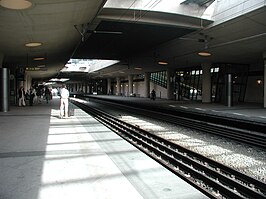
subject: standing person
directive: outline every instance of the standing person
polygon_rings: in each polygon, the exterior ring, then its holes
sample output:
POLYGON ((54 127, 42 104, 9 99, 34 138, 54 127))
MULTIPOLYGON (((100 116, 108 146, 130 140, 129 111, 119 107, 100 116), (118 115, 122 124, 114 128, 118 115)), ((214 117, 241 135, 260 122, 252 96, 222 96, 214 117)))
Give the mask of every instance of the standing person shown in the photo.
POLYGON ((69 91, 67 90, 65 85, 62 85, 62 88, 60 92, 60 118, 64 118, 63 117, 67 118, 68 116, 68 105, 69 91))
POLYGON ((45 89, 44 94, 46 101, 46 103, 48 103, 50 99, 50 91, 48 87, 46 85, 45 89))
POLYGON ((41 100, 42 93, 42 90, 39 86, 37 89, 36 96, 37 94, 37 101, 40 105, 41 103, 42 98, 41 100))
POLYGON ((34 101, 35 95, 36 97, 36 92, 34 88, 32 86, 29 91, 29 102, 30 106, 32 106, 34 101))
POLYGON ((19 90, 19 106, 26 106, 25 99, 26 95, 23 87, 21 86, 19 90))
POLYGON ((155 100, 156 96, 156 93, 154 89, 153 89, 151 93, 151 99, 154 100, 155 100))

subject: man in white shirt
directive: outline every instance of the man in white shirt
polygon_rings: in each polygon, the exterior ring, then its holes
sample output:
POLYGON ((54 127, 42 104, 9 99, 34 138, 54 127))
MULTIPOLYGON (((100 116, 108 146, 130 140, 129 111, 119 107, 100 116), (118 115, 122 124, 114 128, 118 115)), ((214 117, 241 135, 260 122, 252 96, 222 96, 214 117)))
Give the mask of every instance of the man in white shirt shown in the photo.
POLYGON ((62 85, 62 88, 60 92, 60 118, 64 118, 63 117, 67 118, 68 116, 68 105, 69 91, 67 90, 65 85, 62 85))

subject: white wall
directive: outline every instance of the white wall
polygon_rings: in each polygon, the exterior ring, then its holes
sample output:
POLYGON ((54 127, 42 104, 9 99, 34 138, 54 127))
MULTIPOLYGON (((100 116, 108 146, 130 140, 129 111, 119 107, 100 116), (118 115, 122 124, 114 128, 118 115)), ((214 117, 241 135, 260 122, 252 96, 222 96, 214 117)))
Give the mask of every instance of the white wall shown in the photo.
MULTIPOLYGON (((153 88, 156 92, 156 97, 159 98, 160 98, 160 95, 162 99, 167 99, 167 89, 166 89, 151 82, 150 83, 150 92, 153 88)), ((144 97, 145 95, 144 86, 144 82, 134 82, 133 90, 133 94, 134 93, 139 97, 144 97)))

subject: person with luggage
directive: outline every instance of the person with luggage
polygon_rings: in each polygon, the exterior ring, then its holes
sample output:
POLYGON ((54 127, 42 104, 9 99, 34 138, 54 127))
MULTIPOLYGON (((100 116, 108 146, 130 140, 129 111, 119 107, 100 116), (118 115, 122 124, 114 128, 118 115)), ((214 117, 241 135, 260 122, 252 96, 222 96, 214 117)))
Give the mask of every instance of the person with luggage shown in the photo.
POLYGON ((68 104, 69 96, 69 91, 67 90, 65 85, 62 85, 62 88, 60 92, 60 118, 68 118, 68 106, 69 102, 68 104))

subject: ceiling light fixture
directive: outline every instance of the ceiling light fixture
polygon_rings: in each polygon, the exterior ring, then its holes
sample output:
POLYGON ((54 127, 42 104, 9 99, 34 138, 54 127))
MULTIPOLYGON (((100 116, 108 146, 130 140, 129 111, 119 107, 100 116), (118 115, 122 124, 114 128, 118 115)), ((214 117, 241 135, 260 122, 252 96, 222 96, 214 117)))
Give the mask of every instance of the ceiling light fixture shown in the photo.
POLYGON ((199 52, 198 55, 205 57, 211 56, 211 53, 206 51, 201 51, 203 52, 199 52))
POLYGON ((26 43, 25 46, 28 47, 37 47, 42 45, 42 43, 40 42, 29 42, 31 43, 26 43))
POLYGON ((142 70, 142 68, 140 67, 136 67, 133 69, 138 70, 142 70))
POLYGON ((161 65, 168 65, 168 62, 163 61, 159 61, 158 64, 161 65))
POLYGON ((31 7, 32 5, 32 3, 26 0, 1 0, 0 3, 1 6, 9 9, 20 10, 26 9, 31 7))
POLYGON ((37 58, 33 58, 33 60, 38 61, 46 59, 43 57, 35 57, 37 58))

